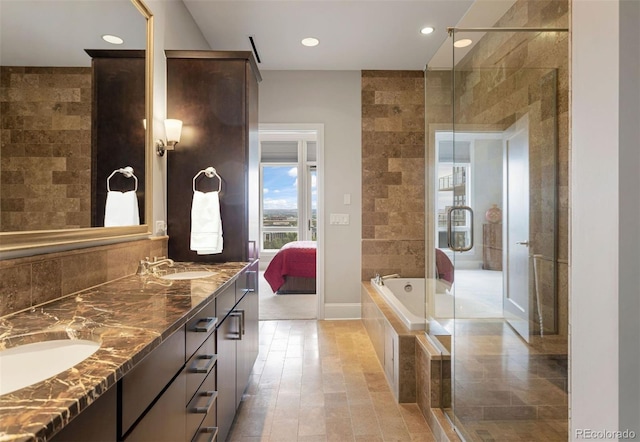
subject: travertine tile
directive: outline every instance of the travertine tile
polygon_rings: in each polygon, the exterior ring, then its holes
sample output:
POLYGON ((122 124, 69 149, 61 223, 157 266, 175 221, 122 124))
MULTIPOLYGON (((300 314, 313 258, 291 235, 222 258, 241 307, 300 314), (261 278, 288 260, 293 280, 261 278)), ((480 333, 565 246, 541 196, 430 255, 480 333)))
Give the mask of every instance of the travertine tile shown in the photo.
POLYGON ((2 66, 0 70, 0 75, 5 83, 0 101, 0 126, 3 130, 1 176, 18 173, 30 177, 26 180, 12 182, 14 195, 23 194, 22 203, 4 201, 5 195, 0 196, 3 210, 8 215, 24 214, 26 216, 2 216, 1 231, 15 231, 90 227, 91 209, 87 204, 80 210, 79 199, 90 198, 90 185, 74 188, 73 192, 68 192, 69 186, 78 184, 83 177, 77 174, 79 170, 91 170, 91 155, 77 156, 81 144, 91 145, 91 68, 20 68, 2 66), (50 200, 56 207, 49 207, 44 200, 50 200), (83 216, 77 214, 82 210, 83 216))
POLYGON ((332 441, 433 440, 424 418, 420 424, 420 412, 416 413, 417 407, 400 410, 386 382, 380 383, 384 376, 362 322, 358 321, 263 321, 261 325, 261 351, 253 372, 252 384, 245 393, 229 438, 233 441, 251 440, 250 437, 273 441, 332 441), (303 364, 302 368, 299 401, 297 408, 272 406, 274 396, 289 401, 289 392, 281 396, 280 387, 293 381, 294 375, 285 373, 298 373, 298 367, 288 371, 287 364, 291 362, 295 365, 297 359, 287 359, 282 356, 289 348, 282 349, 282 341, 276 344, 278 350, 271 350, 272 343, 283 340, 290 342, 292 347, 304 346, 318 349, 320 357, 303 364), (275 373, 269 373, 262 361, 280 361, 280 377, 275 373), (340 384, 345 391, 324 391, 328 384, 332 388, 340 384), (380 424, 380 419, 389 420, 386 429, 380 424), (276 352, 275 358, 270 354, 276 352))

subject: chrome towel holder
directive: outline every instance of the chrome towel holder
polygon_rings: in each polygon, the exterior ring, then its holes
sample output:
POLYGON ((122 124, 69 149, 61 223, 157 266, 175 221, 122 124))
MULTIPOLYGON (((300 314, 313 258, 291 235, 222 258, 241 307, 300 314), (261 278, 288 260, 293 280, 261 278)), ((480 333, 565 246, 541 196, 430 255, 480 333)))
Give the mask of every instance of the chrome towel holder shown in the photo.
POLYGON ((107 189, 108 193, 109 192, 111 191, 110 186, 110 179, 117 173, 121 173, 127 178, 134 178, 135 182, 134 191, 138 191, 138 180, 134 173, 134 169, 130 166, 126 166, 126 167, 114 170, 109 176, 106 181, 107 189))
POLYGON ((206 174, 204 175, 208 178, 212 178, 217 177, 219 182, 218 190, 216 191, 220 192, 221 190, 222 179, 221 178, 217 173, 216 169, 210 166, 205 169, 201 170, 194 176, 193 181, 193 192, 197 191, 196 190, 196 179, 202 174, 206 174))

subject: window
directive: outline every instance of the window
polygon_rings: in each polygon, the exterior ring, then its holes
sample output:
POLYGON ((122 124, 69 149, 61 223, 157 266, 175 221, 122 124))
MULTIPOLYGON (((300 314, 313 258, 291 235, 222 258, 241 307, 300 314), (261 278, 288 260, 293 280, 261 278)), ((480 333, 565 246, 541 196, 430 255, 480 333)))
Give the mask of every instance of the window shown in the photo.
POLYGON ((261 251, 277 250, 291 241, 317 239, 317 207, 316 136, 314 131, 294 132, 280 132, 260 131, 261 162, 261 251))

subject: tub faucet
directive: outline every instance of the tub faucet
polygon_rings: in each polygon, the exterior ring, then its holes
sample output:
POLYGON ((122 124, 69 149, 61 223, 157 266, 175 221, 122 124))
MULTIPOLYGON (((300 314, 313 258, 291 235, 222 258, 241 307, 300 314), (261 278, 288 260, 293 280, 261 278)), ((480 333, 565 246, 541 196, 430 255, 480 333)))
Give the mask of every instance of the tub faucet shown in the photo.
POLYGON ((386 275, 381 277, 381 280, 384 280, 394 278, 398 278, 402 277, 398 274, 396 273, 388 275, 386 275))
POLYGON ((375 283, 379 285, 383 285, 382 279, 379 273, 376 273, 374 277, 374 283, 375 283))
POLYGON ((158 259, 150 262, 148 256, 145 260, 141 260, 135 275, 147 275, 153 273, 155 268, 165 264, 169 266, 174 266, 174 261, 168 258, 158 259))

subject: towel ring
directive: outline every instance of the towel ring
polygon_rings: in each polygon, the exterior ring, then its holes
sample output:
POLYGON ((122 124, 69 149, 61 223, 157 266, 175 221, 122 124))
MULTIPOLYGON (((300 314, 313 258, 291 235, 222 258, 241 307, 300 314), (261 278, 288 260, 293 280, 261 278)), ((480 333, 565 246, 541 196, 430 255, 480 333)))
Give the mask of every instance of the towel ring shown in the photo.
POLYGON ((210 166, 203 170, 201 170, 194 176, 193 181, 193 192, 197 191, 196 190, 196 180, 200 175, 204 173, 206 177, 210 178, 217 177, 219 182, 218 191, 219 192, 221 191, 221 187, 222 181, 221 177, 218 175, 216 169, 210 166))
POLYGON ((134 173, 134 169, 130 166, 126 166, 125 168, 117 169, 112 172, 109 176, 106 181, 107 189, 107 191, 111 192, 110 185, 110 179, 117 173, 122 173, 126 178, 130 178, 133 177, 135 181, 134 191, 138 191, 138 180, 134 173))

